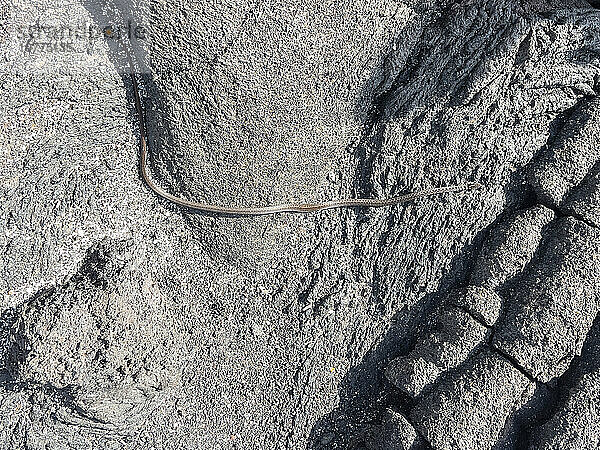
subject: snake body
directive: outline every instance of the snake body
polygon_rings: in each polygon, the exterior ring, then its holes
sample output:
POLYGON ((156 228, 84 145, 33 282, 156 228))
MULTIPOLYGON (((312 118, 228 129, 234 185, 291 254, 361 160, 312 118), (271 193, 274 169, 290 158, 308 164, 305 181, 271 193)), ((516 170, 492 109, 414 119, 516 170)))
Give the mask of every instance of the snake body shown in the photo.
POLYGON ((241 207, 223 206, 192 201, 170 194, 152 180, 148 166, 148 146, 145 123, 146 122, 132 57, 126 45, 125 49, 128 60, 140 133, 140 170, 143 178, 148 187, 160 197, 178 205, 198 211, 226 215, 249 216, 257 216, 288 212, 293 213, 306 213, 338 208, 365 207, 375 208, 396 205, 420 198, 451 192, 460 192, 479 188, 481 185, 477 183, 467 183, 463 185, 446 186, 424 190, 384 199, 364 198, 357 198, 341 199, 319 203, 289 203, 270 206, 252 207, 241 207))

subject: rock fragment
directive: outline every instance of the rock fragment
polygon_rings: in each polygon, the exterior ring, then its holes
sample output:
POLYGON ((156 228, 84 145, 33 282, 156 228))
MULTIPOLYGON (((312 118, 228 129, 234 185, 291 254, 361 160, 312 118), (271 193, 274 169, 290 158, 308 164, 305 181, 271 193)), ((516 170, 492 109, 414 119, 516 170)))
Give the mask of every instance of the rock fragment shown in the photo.
POLYGON ((509 279, 520 273, 532 258, 542 238, 542 233, 545 226, 554 219, 554 212, 545 206, 539 205, 520 211, 513 216, 498 225, 487 240, 475 265, 470 284, 496 289, 509 279))
POLYGON ((581 218, 591 224, 600 228, 600 169, 583 182, 579 188, 567 199, 562 209, 568 214, 581 218))
POLYGON ((414 426, 434 449, 463 449, 476 450, 491 449, 501 439, 504 428, 514 415, 532 397, 536 385, 501 356, 491 351, 486 350, 473 358, 457 373, 448 378, 434 391, 423 398, 412 411, 410 417, 414 426))
POLYGON ((416 346, 408 356, 397 358, 389 364, 386 370, 386 376, 391 383, 413 398, 419 396, 424 389, 436 382, 441 374, 462 364, 487 337, 490 330, 477 321, 462 309, 454 307, 446 308, 437 320, 431 333, 424 339, 418 342, 416 346))
POLYGON ((392 409, 388 408, 383 414, 382 423, 367 440, 366 445, 369 450, 408 450, 413 448, 419 441, 418 435, 413 427, 403 414, 392 409))
POLYGON ((572 218, 562 218, 553 222, 548 231, 548 238, 542 243, 536 261, 510 294, 512 300, 506 314, 497 324, 492 343, 498 349, 512 358, 537 380, 547 382, 565 371, 573 358, 580 353, 585 338, 597 313, 600 300, 600 231, 572 218))
POLYGON ((578 185, 585 177, 600 157, 600 99, 595 98, 581 105, 573 114, 562 130, 558 140, 554 145, 533 167, 529 179, 539 198, 546 204, 559 207, 572 188, 578 185))

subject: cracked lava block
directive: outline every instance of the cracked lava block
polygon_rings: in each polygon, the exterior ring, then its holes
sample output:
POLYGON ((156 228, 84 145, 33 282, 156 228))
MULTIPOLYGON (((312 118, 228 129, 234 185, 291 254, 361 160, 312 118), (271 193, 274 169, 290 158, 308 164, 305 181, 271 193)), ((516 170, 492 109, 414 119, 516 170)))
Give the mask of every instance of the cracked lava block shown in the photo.
POLYGON ((376 431, 366 440, 366 445, 369 450, 410 450, 419 440, 417 434, 413 427, 403 414, 392 409, 388 408, 383 414, 381 426, 377 427, 376 431))
POLYGON ((505 316, 498 321, 492 342, 494 346, 510 356, 538 381, 546 382, 562 374, 568 367, 572 358, 580 353, 585 338, 598 311, 600 283, 600 231, 572 218, 562 218, 553 222, 534 262, 526 275, 509 295, 512 299, 505 316))
POLYGON ((560 400, 552 417, 532 432, 532 449, 565 450, 591 449, 600 447, 600 321, 595 321, 594 325, 588 334, 581 357, 574 365, 574 369, 569 371, 569 376, 561 379, 558 388, 560 392, 560 400))
POLYGON ((559 207, 572 188, 580 183, 600 157, 600 99, 596 98, 586 102, 575 111, 562 130, 557 141, 549 151, 533 166, 530 176, 530 182, 536 191, 539 198, 545 203, 559 207))
POLYGON ((522 271, 527 263, 531 260, 542 238, 542 233, 545 226, 554 219, 554 212, 545 206, 539 205, 519 211, 511 217, 496 226, 484 244, 481 254, 476 262, 470 283, 474 285, 483 286, 495 289, 522 271))
POLYGON ((476 319, 485 325, 489 327, 493 326, 500 314, 503 302, 500 296, 493 290, 478 286, 467 286, 466 288, 458 289, 451 292, 449 296, 449 303, 467 311, 476 319))
POLYGON ((462 363, 473 353, 474 349, 487 339, 489 329, 478 322, 466 312, 459 308, 449 307, 442 312, 434 325, 432 332, 424 339, 419 341, 408 356, 398 358, 392 361, 386 369, 386 376, 390 382, 413 398, 419 396, 424 389, 434 383, 443 372, 456 367, 462 363))
POLYGON ((530 448, 538 450, 574 450, 599 448, 600 444, 600 369, 592 373, 584 375, 569 392, 566 401, 560 410, 547 422, 541 427, 537 440, 530 448))
POLYGON ((434 449, 455 449, 476 450, 491 449, 502 437, 505 425, 521 407, 525 405, 535 390, 535 384, 503 357, 491 351, 487 350, 472 358, 456 373, 446 380, 436 389, 425 397, 413 408, 410 417, 417 431, 421 433, 434 449))
POLYGON ((600 227, 600 170, 596 170, 594 174, 587 178, 573 194, 569 196, 562 208, 569 214, 580 217, 596 227, 600 227))

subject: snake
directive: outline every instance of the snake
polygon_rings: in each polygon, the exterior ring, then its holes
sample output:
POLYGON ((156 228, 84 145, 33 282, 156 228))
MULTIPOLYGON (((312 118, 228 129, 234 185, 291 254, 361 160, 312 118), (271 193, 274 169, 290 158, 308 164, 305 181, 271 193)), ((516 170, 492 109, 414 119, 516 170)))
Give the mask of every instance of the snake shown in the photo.
POLYGON ((259 216, 280 213, 308 213, 338 208, 379 208, 397 205, 417 199, 452 192, 459 192, 482 188, 482 184, 476 182, 432 188, 387 198, 352 198, 340 199, 317 203, 285 203, 268 206, 246 207, 225 206, 188 200, 184 198, 169 193, 153 180, 148 165, 148 157, 149 149, 146 131, 146 119, 142 105, 141 97, 133 59, 127 45, 123 45, 128 61, 140 136, 139 164, 142 177, 146 185, 158 196, 179 206, 199 212, 233 216, 259 216))

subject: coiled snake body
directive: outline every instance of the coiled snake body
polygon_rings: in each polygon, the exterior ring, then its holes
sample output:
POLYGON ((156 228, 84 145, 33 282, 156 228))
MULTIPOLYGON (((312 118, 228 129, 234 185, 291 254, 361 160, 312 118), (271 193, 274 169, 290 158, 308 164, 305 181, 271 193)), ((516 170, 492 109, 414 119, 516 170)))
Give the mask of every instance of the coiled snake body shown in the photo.
POLYGON ((289 203, 270 206, 252 207, 240 207, 222 206, 192 201, 170 194, 153 181, 148 170, 148 145, 145 124, 145 117, 134 67, 134 63, 128 48, 124 45, 129 65, 134 96, 135 106, 138 118, 140 134, 140 168, 143 179, 150 189, 159 196, 178 205, 198 211, 228 215, 256 216, 287 212, 296 213, 305 213, 337 208, 364 207, 371 207, 375 208, 396 205, 419 198, 450 192, 459 192, 478 188, 482 185, 476 183, 467 183, 463 185, 446 186, 419 191, 385 199, 361 198, 340 199, 321 203, 289 203))

